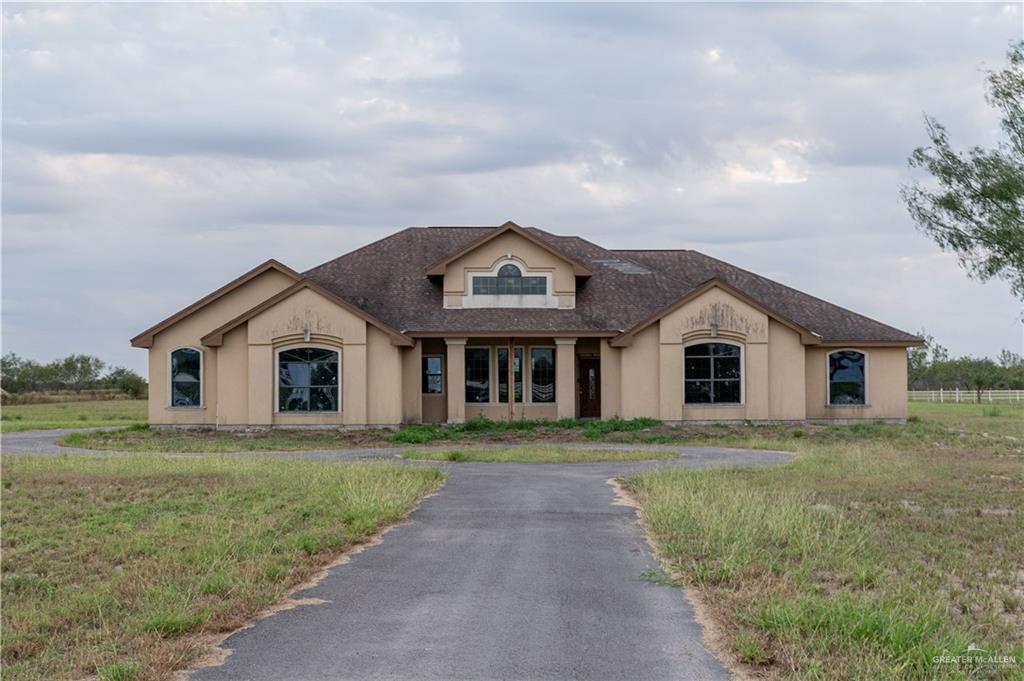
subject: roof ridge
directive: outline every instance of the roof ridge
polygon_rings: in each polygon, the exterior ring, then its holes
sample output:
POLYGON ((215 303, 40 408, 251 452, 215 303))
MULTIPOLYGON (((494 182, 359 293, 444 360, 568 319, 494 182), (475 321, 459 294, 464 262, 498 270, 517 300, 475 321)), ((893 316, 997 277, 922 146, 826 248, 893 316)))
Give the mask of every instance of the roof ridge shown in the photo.
POLYGON ((692 249, 606 249, 615 252, 643 252, 648 253, 671 252, 697 252, 692 249))
POLYGON ((353 250, 344 253, 321 263, 303 272, 302 275, 305 276, 311 272, 332 263, 360 252, 371 247, 389 240, 414 229, 422 229, 410 226, 375 240, 353 250))
POLYGON ((824 304, 844 311, 911 337, 920 338, 916 336, 908 333, 891 325, 819 297, 783 283, 732 264, 720 259, 698 251, 688 251, 705 258, 715 261, 733 269, 754 277, 785 288, 824 304))

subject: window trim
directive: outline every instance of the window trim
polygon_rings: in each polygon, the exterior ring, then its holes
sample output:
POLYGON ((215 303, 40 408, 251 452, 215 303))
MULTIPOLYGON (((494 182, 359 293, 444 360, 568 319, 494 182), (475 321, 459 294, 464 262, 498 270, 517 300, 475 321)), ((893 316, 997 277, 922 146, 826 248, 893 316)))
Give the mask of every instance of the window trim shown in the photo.
POLYGON ((681 374, 682 404, 684 408, 731 408, 744 407, 746 403, 746 363, 745 343, 719 337, 704 337, 684 342, 681 352, 682 367, 681 374), (710 343, 719 343, 738 347, 740 352, 740 402, 704 403, 692 403, 686 401, 686 348, 697 345, 707 344, 710 343))
MULTIPOLYGON (((557 346, 549 344, 524 344, 512 346, 523 350, 523 360, 525 365, 523 369, 523 386, 524 398, 522 402, 514 402, 516 406, 523 405, 552 406, 558 405, 557 392, 558 377, 557 372, 557 346), (533 348, 552 350, 555 363, 555 382, 556 396, 553 402, 533 402, 532 397, 532 373, 530 365, 533 348)), ((489 402, 463 402, 467 407, 474 406, 496 406, 507 407, 509 402, 498 402, 497 374, 498 358, 498 348, 507 348, 507 344, 497 345, 466 345, 463 350, 463 367, 465 363, 465 350, 474 349, 488 349, 489 383, 489 402)), ((463 400, 465 397, 465 374, 463 380, 463 400)))
POLYGON ((516 261, 507 261, 488 272, 475 272, 470 274, 470 289, 469 294, 475 296, 549 296, 552 279, 544 272, 539 273, 531 272, 523 264, 516 261), (513 279, 521 281, 528 279, 540 279, 544 281, 544 293, 533 292, 505 293, 497 290, 493 293, 483 292, 477 292, 476 281, 481 280, 491 280, 495 280, 496 288, 500 288, 497 284, 503 279, 513 279), (511 266, 518 272, 518 276, 502 276, 501 271, 511 266))
POLYGON ((496 396, 496 382, 494 379, 496 368, 496 352, 493 351, 494 346, 486 345, 467 345, 464 346, 462 355, 463 373, 463 377, 462 394, 465 405, 470 406, 491 405, 496 404, 495 400, 496 396), (472 349, 483 349, 488 351, 488 402, 470 402, 465 399, 465 393, 467 377, 465 369, 466 359, 466 352, 472 349))
POLYGON ((187 345, 183 345, 172 348, 167 352, 166 363, 167 386, 166 393, 166 408, 178 410, 194 410, 205 409, 205 354, 202 349, 194 346, 187 345), (200 360, 199 375, 200 391, 200 399, 198 405, 173 405, 173 382, 172 369, 173 365, 172 360, 173 353, 184 349, 190 349, 198 352, 200 360))
POLYGON ((524 371, 524 397, 529 396, 529 404, 535 404, 541 406, 550 406, 558 404, 558 370, 557 345, 549 345, 539 344, 539 345, 529 345, 529 355, 525 358, 529 365, 529 371, 524 371), (532 356, 534 349, 550 349, 552 352, 552 362, 554 366, 554 371, 553 380, 555 392, 553 401, 547 402, 534 402, 532 389, 533 385, 532 356), (526 392, 527 388, 526 374, 529 374, 529 393, 526 392))
MULTIPOLYGON (((461 294, 462 308, 481 309, 560 309, 560 299, 554 290, 554 269, 550 268, 531 269, 525 262, 514 257, 502 257, 488 268, 466 268, 464 272, 464 290, 461 294), (495 277, 500 269, 509 264, 515 265, 520 270, 522 277, 542 277, 546 279, 545 294, 474 294, 474 280, 479 277, 495 277), (518 304, 505 304, 514 301, 518 304)), ((446 298, 445 307, 449 307, 446 298)))
MULTIPOLYGON (((517 405, 524 405, 528 403, 527 399, 527 384, 528 386, 526 365, 528 361, 529 353, 532 346, 522 345, 513 345, 513 358, 516 350, 521 350, 522 364, 521 370, 522 376, 522 386, 523 396, 522 400, 513 402, 517 405)), ((496 405, 508 405, 508 402, 500 402, 500 390, 498 386, 498 380, 502 372, 499 371, 499 350, 503 349, 507 349, 507 345, 494 345, 493 347, 495 379, 494 384, 495 390, 494 397, 496 405)), ((514 385, 512 391, 514 395, 514 385)))
POLYGON ((870 364, 869 353, 865 350, 854 347, 830 348, 825 354, 824 360, 825 372, 825 393, 826 399, 825 404, 826 408, 835 409, 842 409, 846 408, 861 409, 870 407, 870 364), (855 352, 861 354, 864 359, 864 402, 861 404, 833 404, 831 401, 831 387, 832 381, 830 377, 830 359, 832 355, 841 352, 855 352))
POLYGON ((444 354, 433 354, 425 354, 421 355, 421 395, 429 397, 440 397, 446 395, 446 387, 447 383, 445 374, 446 374, 445 368, 446 358, 444 354), (437 358, 441 360, 441 370, 440 374, 441 382, 441 391, 437 393, 427 392, 423 391, 423 379, 426 375, 423 365, 423 361, 429 358, 437 358))
POLYGON ((327 414, 343 414, 343 347, 313 342, 299 342, 284 345, 274 348, 272 372, 274 382, 273 409, 273 415, 307 417, 316 417, 327 414), (332 351, 338 354, 338 409, 334 411, 280 411, 280 363, 279 356, 281 352, 302 348, 312 348, 332 351))

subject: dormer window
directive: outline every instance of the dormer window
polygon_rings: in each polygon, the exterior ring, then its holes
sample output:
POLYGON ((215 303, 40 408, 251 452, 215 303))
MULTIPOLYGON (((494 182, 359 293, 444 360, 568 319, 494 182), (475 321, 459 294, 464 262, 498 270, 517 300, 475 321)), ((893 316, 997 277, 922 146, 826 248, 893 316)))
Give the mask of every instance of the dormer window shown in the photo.
POLYGON ((547 295, 547 278, 542 276, 523 276, 521 269, 517 265, 509 263, 500 267, 496 276, 473 276, 473 295, 547 295))

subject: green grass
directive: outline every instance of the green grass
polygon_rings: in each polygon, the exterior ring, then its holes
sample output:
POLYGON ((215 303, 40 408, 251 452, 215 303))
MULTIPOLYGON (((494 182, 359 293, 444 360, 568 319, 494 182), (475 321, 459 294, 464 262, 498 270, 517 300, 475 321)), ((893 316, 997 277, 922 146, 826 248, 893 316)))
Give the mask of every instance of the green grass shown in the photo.
POLYGON ((99 401, 65 402, 60 403, 4 406, 0 409, 0 429, 4 432, 15 432, 63 428, 79 428, 103 426, 124 426, 136 424, 145 424, 147 420, 147 400, 104 400, 99 401))
POLYGON ((675 452, 652 450, 613 450, 534 446, 513 448, 483 449, 420 450, 415 449, 405 450, 402 455, 404 459, 461 462, 511 462, 544 464, 553 463, 573 463, 650 460, 676 457, 675 452))
POLYGON ((96 458, 58 457, 3 457, 3 574, 2 578, 3 670, 5 680, 98 678, 111 681, 166 679, 174 669, 186 666, 201 651, 196 635, 228 631, 274 603, 352 544, 367 540, 380 526, 402 519, 424 495, 439 487, 444 475, 435 469, 380 463, 341 464, 306 461, 247 461, 214 457, 190 459, 151 456, 96 458))
POLYGON ((667 569, 683 583, 698 589, 727 631, 735 656, 751 665, 766 666, 781 677, 799 679, 902 679, 1021 678, 1024 673, 1024 616, 1017 600, 1024 589, 1024 419, 1007 418, 994 429, 981 408, 966 410, 960 405, 911 405, 917 419, 905 425, 865 424, 808 429, 802 437, 773 428, 749 428, 703 442, 791 450, 799 456, 784 467, 707 470, 658 469, 624 481, 641 505, 644 522, 667 569), (971 642, 1000 655, 1016 655, 1017 666, 982 665, 976 668, 937 663, 936 655, 963 655, 971 642))
POLYGON ((1024 437, 1024 403, 1014 404, 965 404, 910 402, 909 407, 911 416, 929 420, 946 426, 950 429, 977 432, 984 432, 994 435, 1007 435, 1024 437))

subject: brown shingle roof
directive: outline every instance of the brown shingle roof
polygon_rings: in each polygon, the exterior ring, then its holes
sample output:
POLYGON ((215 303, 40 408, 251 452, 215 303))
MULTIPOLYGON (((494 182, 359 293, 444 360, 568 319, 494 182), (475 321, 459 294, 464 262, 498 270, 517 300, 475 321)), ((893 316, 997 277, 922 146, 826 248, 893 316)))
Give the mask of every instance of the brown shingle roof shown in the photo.
POLYGON ((605 249, 577 236, 560 236, 534 228, 524 228, 538 239, 587 267, 592 276, 578 279, 575 310, 534 309, 444 309, 441 282, 426 277, 425 269, 490 234, 497 227, 431 227, 409 228, 309 270, 303 274, 330 291, 395 328, 410 334, 446 333, 467 335, 506 332, 523 334, 584 333, 615 335, 633 328, 715 277, 782 317, 815 333, 825 342, 848 341, 915 344, 917 337, 801 292, 694 251, 619 251, 605 249))

